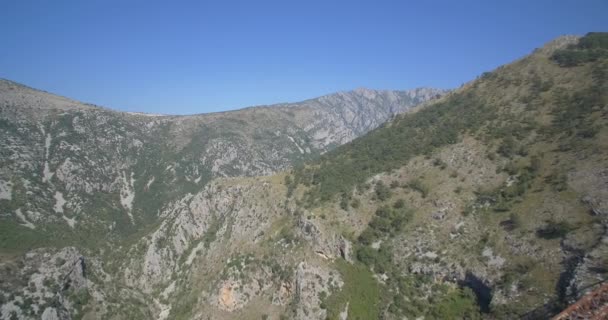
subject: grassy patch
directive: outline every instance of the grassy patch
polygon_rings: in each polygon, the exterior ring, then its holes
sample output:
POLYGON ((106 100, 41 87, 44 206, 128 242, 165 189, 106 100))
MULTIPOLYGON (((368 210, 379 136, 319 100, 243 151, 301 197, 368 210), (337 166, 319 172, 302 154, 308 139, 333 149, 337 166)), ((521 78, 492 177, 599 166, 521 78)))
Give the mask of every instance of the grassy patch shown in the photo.
POLYGON ((45 237, 33 230, 29 229, 11 221, 5 221, 0 224, 0 249, 4 252, 15 252, 26 251, 29 249, 39 246, 45 242, 45 237))
POLYGON ((380 316, 380 286, 367 267, 361 264, 350 264, 342 260, 337 260, 336 266, 340 273, 344 282, 344 286, 338 291, 329 296, 325 302, 327 309, 327 319, 339 319, 339 315, 345 308, 348 303, 348 318, 353 320, 362 319, 378 319, 380 316))

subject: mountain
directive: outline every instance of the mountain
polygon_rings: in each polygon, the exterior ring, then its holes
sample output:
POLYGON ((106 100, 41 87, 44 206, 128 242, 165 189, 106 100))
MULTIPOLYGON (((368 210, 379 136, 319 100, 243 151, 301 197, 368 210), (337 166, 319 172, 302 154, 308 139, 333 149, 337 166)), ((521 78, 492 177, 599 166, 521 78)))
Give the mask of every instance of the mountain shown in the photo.
MULTIPOLYGON (((442 95, 446 91, 424 88, 407 91, 380 91, 365 89, 338 93, 298 103, 254 107, 236 111, 188 116, 169 116, 119 112, 46 93, 6 80, 0 80, 0 129, 3 139, 0 149, 0 247, 7 260, 2 263, 10 266, 14 258, 39 247, 71 248, 68 257, 61 258, 72 263, 83 249, 89 255, 97 255, 100 250, 112 250, 151 232, 166 220, 174 202, 182 201, 183 197, 201 192, 210 181, 219 177, 268 175, 324 153, 369 131, 390 118, 432 98, 442 95)), ((21 316, 27 315, 14 305, 7 305, 4 298, 2 318, 14 312, 21 316)), ((10 294, 17 288, 9 284, 1 289, 10 294)), ((73 312, 60 313, 60 318, 73 312)))
MULTIPOLYGON (((505 318, 546 319, 608 277, 608 196, 608 147, 608 33, 591 33, 582 38, 562 36, 520 60, 487 73, 413 114, 404 115, 294 171, 289 188, 304 189, 299 203, 327 220, 320 223, 340 226, 339 231, 353 241, 357 260, 383 279, 379 314, 383 317, 476 318, 480 316, 471 303, 478 304, 484 318, 505 318)), ((335 305, 328 306, 329 314, 335 314, 356 297, 351 294, 335 305)))
POLYGON ((436 92, 424 90, 415 93, 361 90, 290 104, 195 116, 152 116, 122 113, 70 101, 3 81, 0 127, 4 141, 1 145, 0 318, 51 319, 435 319, 547 319, 607 278, 608 268, 608 125, 608 33, 590 33, 584 37, 560 37, 521 59, 484 74, 460 88, 427 102, 436 92), (414 109, 401 105, 417 96, 423 104, 414 109))
POLYGON ((118 237, 130 234, 156 222, 166 204, 189 193, 195 193, 211 180, 220 177, 268 175, 314 157, 367 132, 397 114, 445 92, 433 89, 417 89, 409 91, 379 91, 364 89, 330 95, 298 103, 249 108, 237 111, 187 116, 164 116, 119 112, 81 103, 39 91, 8 81, 0 81, 0 128, 5 141, 0 147, 0 185, 4 199, 3 208, 6 216, 3 230, 31 229, 6 233, 0 247, 10 249, 14 245, 27 248, 51 241, 62 241, 71 234, 118 237))

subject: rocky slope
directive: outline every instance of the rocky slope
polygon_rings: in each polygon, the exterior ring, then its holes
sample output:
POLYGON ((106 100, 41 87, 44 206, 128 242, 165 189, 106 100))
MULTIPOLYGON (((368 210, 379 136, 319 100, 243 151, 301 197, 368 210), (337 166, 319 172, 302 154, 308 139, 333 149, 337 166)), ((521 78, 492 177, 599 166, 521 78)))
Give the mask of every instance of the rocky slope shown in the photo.
MULTIPOLYGON (((386 296, 378 316, 390 319, 418 317, 441 318, 548 318, 608 276, 607 154, 608 128, 608 33, 588 34, 585 38, 564 37, 554 41, 524 58, 485 74, 417 113, 400 117, 367 135, 329 153, 316 162, 296 170, 293 180, 298 187, 308 190, 301 201, 351 237, 355 244, 357 259, 384 279, 386 296), (482 315, 472 311, 470 301, 479 305, 482 315)), ((344 303, 332 307, 341 310, 344 303)))
MULTIPOLYGON (((140 237, 169 238, 163 232, 172 225, 177 204, 192 203, 192 196, 204 191, 211 180, 222 177, 268 175, 314 157, 367 132, 392 117, 428 100, 444 94, 442 90, 379 91, 364 89, 330 95, 298 103, 256 107, 230 112, 184 116, 167 116, 120 112, 82 103, 29 88, 7 80, 0 80, 0 129, 3 139, 0 145, 0 244, 4 264, 10 267, 14 262, 29 264, 18 276, 26 282, 30 275, 46 283, 47 291, 28 291, 17 282, 5 282, 2 291, 12 296, 3 298, 2 318, 15 314, 21 317, 40 316, 44 311, 41 305, 53 303, 54 308, 46 313, 64 318, 79 314, 76 307, 64 298, 61 275, 68 269, 61 264, 54 268, 47 266, 60 258, 70 264, 86 255, 89 262, 101 256, 100 265, 131 264, 133 275, 125 274, 119 279, 102 272, 99 278, 108 280, 113 289, 119 288, 138 301, 150 298, 150 289, 160 282, 159 276, 171 275, 185 251, 192 250, 191 242, 207 233, 211 217, 204 216, 195 221, 179 219, 190 228, 182 233, 177 252, 168 257, 151 246, 142 266, 119 254, 140 237), (50 246, 61 249, 38 249, 39 257, 22 262, 20 255, 36 248, 50 246)), ((71 276, 79 276, 79 286, 69 286, 74 293, 103 299, 102 291, 94 291, 95 285, 77 272, 70 272, 71 276)), ((109 302, 99 304, 101 314, 107 314, 109 302)), ((146 318, 158 310, 145 307, 146 318)), ((132 304, 116 304, 123 308, 132 304)))
POLYGON ((146 117, 81 106, 82 113, 63 121, 68 111, 45 107, 35 114, 4 106, 2 127, 11 139, 2 148, 2 234, 0 298, 2 318, 85 319, 366 319, 547 318, 607 277, 608 263, 608 153, 608 35, 592 34, 582 38, 566 37, 555 40, 527 57, 488 73, 437 100, 403 115, 393 116, 389 108, 383 108, 389 122, 363 136, 330 151, 333 145, 351 140, 356 129, 315 129, 329 119, 363 128, 363 118, 332 116, 332 110, 371 111, 370 99, 395 102, 397 93, 358 90, 292 105, 188 117, 146 117), (243 153, 215 168, 203 159, 231 152, 209 152, 213 139, 244 139, 272 125, 282 133, 252 140, 249 151, 286 141, 275 156, 306 154, 305 146, 322 155, 286 171, 259 177, 307 159, 303 156, 277 162, 270 161, 266 152, 246 158, 243 153), (310 138, 301 140, 276 120, 308 123, 298 128, 310 138), (289 134, 305 153, 300 153, 292 139, 267 141, 289 134), (351 101, 343 110, 336 101, 351 101), (52 216, 58 222, 41 224, 52 216))
POLYGON ((185 116, 161 116, 118 112, 80 103, 3 80, 0 84, 0 128, 3 138, 0 148, 0 196, 6 229, 26 227, 16 235, 6 235, 0 247, 11 246, 15 241, 6 237, 27 237, 20 247, 34 246, 39 234, 94 233, 99 235, 129 234, 156 221, 165 204, 190 192, 196 192, 211 180, 218 177, 267 175, 316 156, 367 132, 396 114, 443 93, 439 90, 419 89, 408 91, 377 91, 364 89, 330 95, 300 103, 251 108, 230 112, 185 116))

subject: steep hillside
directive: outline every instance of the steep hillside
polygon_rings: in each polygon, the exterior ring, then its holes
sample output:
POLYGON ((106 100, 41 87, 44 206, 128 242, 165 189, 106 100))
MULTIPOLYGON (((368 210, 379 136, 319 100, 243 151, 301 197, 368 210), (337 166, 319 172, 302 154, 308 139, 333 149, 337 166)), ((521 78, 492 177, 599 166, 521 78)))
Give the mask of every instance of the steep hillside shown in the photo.
POLYGON ((332 151, 330 141, 350 141, 337 124, 350 123, 357 127, 364 126, 356 117, 346 117, 347 110, 374 110, 370 101, 395 101, 397 93, 358 90, 303 102, 302 104, 193 117, 144 117, 82 106, 82 114, 60 122, 64 114, 74 112, 47 108, 27 114, 14 107, 2 109, 2 129, 10 135, 10 144, 3 144, 2 218, 0 239, 5 242, 0 258, 0 317, 25 319, 547 319, 608 277, 608 33, 589 34, 584 37, 562 37, 537 50, 533 54, 482 76, 435 101, 402 115, 386 111, 389 122, 332 151), (214 139, 245 139, 245 135, 280 130, 276 137, 290 136, 293 140, 266 140, 270 134, 251 142, 252 150, 277 146, 276 155, 299 154, 294 140, 306 154, 304 141, 318 159, 294 158, 288 164, 259 165, 273 152, 250 158, 243 153, 215 168, 241 163, 227 171, 214 171, 204 160, 214 139), (61 229, 59 223, 43 225, 34 219, 36 211, 45 219, 52 216, 66 225, 61 229), (87 224, 77 244, 66 234, 87 224), (309 140, 298 140, 290 128, 308 134, 309 140), (78 154, 78 165, 63 168, 78 154), (334 115, 310 110, 342 110, 334 115), (257 177, 301 163, 293 169, 257 177), (310 123, 324 124, 325 134, 310 123), (41 208, 54 208, 44 217, 41 208), (55 119, 39 126, 39 119, 55 119))
POLYGON ((157 222, 168 202, 200 190, 212 179, 220 177, 267 175, 314 157, 367 132, 396 114, 407 111, 411 107, 443 93, 439 90, 421 89, 406 91, 377 91, 364 89, 325 96, 300 103, 251 108, 230 112, 185 116, 163 116, 118 112, 76 102, 3 80, 0 84, 0 130, 3 140, 0 146, 0 206, 2 213, 0 248, 17 251, 51 243, 61 246, 76 243, 94 248, 99 239, 120 240, 157 222))
POLYGON ((412 114, 402 116, 365 136, 327 154, 319 161, 296 170, 290 187, 307 190, 302 198, 304 205, 338 227, 356 243, 357 259, 384 279, 385 292, 391 292, 380 312, 388 318, 427 316, 432 318, 473 317, 468 301, 473 291, 485 316, 511 319, 523 316, 545 318, 576 298, 590 286, 606 279, 608 268, 608 168, 608 56, 607 33, 587 35, 579 41, 572 37, 560 38, 520 60, 488 73, 430 106, 412 114), (576 63, 562 64, 563 55, 585 56, 576 63))

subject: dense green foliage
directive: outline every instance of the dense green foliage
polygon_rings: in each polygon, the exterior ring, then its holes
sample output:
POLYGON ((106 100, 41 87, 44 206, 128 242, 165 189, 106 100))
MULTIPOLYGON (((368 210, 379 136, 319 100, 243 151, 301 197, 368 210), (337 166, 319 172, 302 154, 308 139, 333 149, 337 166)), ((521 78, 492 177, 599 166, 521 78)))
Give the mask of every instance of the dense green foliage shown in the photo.
POLYGON ((324 299, 323 305, 327 307, 327 319, 340 319, 339 315, 344 309, 348 302, 348 318, 361 320, 370 319, 376 319, 380 318, 380 286, 367 267, 360 264, 351 264, 339 259, 336 264, 344 283, 343 287, 337 292, 324 299))
POLYGON ((383 206, 377 209, 374 216, 365 230, 360 234, 358 241, 365 245, 369 245, 385 236, 394 236, 402 230, 404 226, 411 218, 412 212, 402 205, 398 208, 392 208, 388 206, 383 206))
MULTIPOLYGON (((310 203, 320 200, 325 201, 340 193, 350 193, 353 187, 363 183, 368 177, 381 172, 386 172, 406 164, 408 160, 417 155, 428 154, 439 147, 458 142, 460 133, 477 128, 493 115, 478 98, 470 94, 454 94, 449 100, 432 105, 413 114, 408 114, 397 118, 392 122, 373 131, 369 134, 337 149, 324 156, 318 161, 318 165, 296 168, 294 181, 313 186, 307 195, 310 203)), ((381 186, 379 197, 383 198, 385 193, 381 186)))
POLYGON ((591 32, 579 40, 577 44, 561 50, 558 50, 550 57, 561 66, 566 67, 574 67, 586 63, 596 61, 599 59, 608 57, 608 33, 604 32, 591 32))
MULTIPOLYGON (((534 70, 521 77, 520 70, 498 70, 484 75, 478 82, 471 85, 473 89, 460 91, 415 113, 402 115, 367 135, 328 153, 315 163, 295 169, 291 185, 303 184, 308 187, 304 200, 310 206, 341 197, 340 205, 344 210, 361 205, 355 195, 369 191, 379 206, 367 227, 358 237, 355 249, 357 261, 379 276, 387 279, 381 301, 381 308, 397 317, 415 318, 421 316, 435 319, 480 318, 480 310, 470 289, 449 287, 435 282, 427 276, 407 274, 405 263, 395 257, 395 249, 411 214, 404 201, 388 202, 399 186, 419 192, 423 199, 430 195, 433 182, 422 175, 411 177, 403 183, 395 182, 370 184, 369 179, 379 173, 388 173, 405 165, 414 157, 422 155, 441 171, 449 166, 433 153, 441 148, 460 141, 463 135, 472 136, 487 147, 488 159, 497 164, 497 174, 504 173, 510 177, 503 184, 490 190, 480 188, 475 192, 476 197, 463 214, 483 212, 484 216, 500 217, 500 224, 508 233, 521 228, 528 211, 517 210, 532 194, 542 192, 546 183, 552 194, 566 194, 568 190, 567 168, 555 162, 549 166, 546 162, 549 158, 537 147, 542 143, 558 146, 556 153, 586 146, 602 130, 600 118, 606 118, 608 66, 604 56, 595 54, 607 49, 606 34, 589 34, 575 46, 567 49, 587 57, 583 63, 592 62, 591 68, 585 70, 587 76, 592 75, 593 80, 565 91, 557 78, 546 75, 560 69, 541 56, 532 59, 544 59, 544 72, 534 70), (510 86, 517 92, 517 100, 512 97, 515 91, 503 94, 496 89, 510 86)), ((560 219, 548 220, 532 234, 543 239, 561 239, 578 227, 560 219)), ((502 286, 507 287, 530 271, 529 261, 509 265, 502 286)), ((485 234, 476 249, 481 251, 490 240, 485 234)), ((500 315, 504 309, 488 310, 495 315, 500 315)), ((457 187, 455 193, 461 193, 464 189, 457 187)), ((458 177, 453 171, 450 177, 458 177)))
POLYGON ((391 194, 391 193, 390 189, 381 181, 376 182, 375 190, 376 198, 380 201, 384 201, 390 198, 391 194))
POLYGON ((16 251, 17 252, 30 249, 41 245, 46 242, 43 236, 40 236, 39 233, 34 230, 29 229, 11 221, 3 221, 0 225, 0 249, 4 252, 16 251))
MULTIPOLYGON (((599 106, 606 105, 605 96, 608 68, 605 63, 601 63, 608 55, 593 60, 598 63, 593 72, 594 84, 584 89, 570 93, 554 90, 555 108, 555 117, 551 126, 541 128, 533 121, 516 117, 505 113, 499 113, 498 107, 489 101, 488 97, 475 90, 469 90, 453 94, 444 100, 433 104, 415 113, 402 115, 368 134, 323 156, 315 163, 295 169, 292 183, 310 186, 306 199, 309 206, 319 201, 326 201, 338 194, 350 194, 354 186, 362 186, 369 177, 382 172, 389 172, 406 164, 412 157, 420 155, 429 155, 436 149, 459 141, 463 133, 476 133, 480 128, 484 128, 483 138, 502 139, 497 151, 499 155, 510 158, 516 155, 525 156, 527 151, 519 141, 529 135, 531 131, 539 129, 553 137, 562 133, 573 134, 580 138, 591 138, 600 130, 587 116, 599 106)), ((526 82, 529 88, 529 95, 521 101, 530 105, 537 103, 541 94, 550 90, 554 84, 552 80, 543 78, 533 73, 526 82)), ((595 50, 608 50, 606 46, 607 33, 590 33, 579 42, 573 50, 587 54, 595 50)), ((510 83, 522 85, 521 81, 509 80, 499 72, 492 72, 485 76, 486 81, 495 82, 501 86, 510 83)), ((407 185, 425 196, 429 190, 418 181, 413 180, 407 185)), ((376 191, 378 199, 383 200, 387 193, 381 185, 376 191)), ((435 160, 434 165, 446 167, 435 160)))
POLYGON ((414 180, 409 181, 406 186, 411 189, 415 191, 419 192, 422 198, 426 198, 427 195, 429 191, 429 189, 421 180, 417 179, 412 179, 414 180))
POLYGON ((479 308, 476 303, 476 298, 468 288, 450 288, 444 285, 434 285, 435 294, 429 298, 424 298, 419 291, 423 287, 431 284, 432 280, 428 276, 406 274, 402 273, 402 269, 393 262, 393 248, 387 244, 397 233, 407 221, 409 210, 404 209, 403 200, 397 200, 391 208, 384 206, 378 209, 376 215, 365 231, 360 236, 356 245, 356 256, 358 261, 374 271, 374 273, 387 276, 390 280, 386 282, 385 293, 382 297, 382 304, 388 312, 398 316, 416 317, 425 316, 435 319, 455 319, 460 318, 475 319, 479 318, 479 308), (373 245, 381 240, 384 241, 377 248, 373 245), (385 224, 389 220, 392 224, 385 224), (387 225, 396 226, 394 228, 387 225))
POLYGON ((569 232, 574 228, 571 225, 564 221, 557 222, 553 220, 548 220, 546 225, 536 231, 537 236, 541 238, 548 239, 552 239, 561 238, 565 236, 569 232))
MULTIPOLYGON (((595 136, 599 130, 598 126, 594 124, 593 119, 588 116, 599 109, 607 102, 605 90, 608 78, 604 73, 602 78, 598 78, 593 86, 589 88, 569 94, 565 93, 556 95, 556 104, 552 126, 546 133, 553 136, 558 136, 562 135, 569 136, 575 135, 579 138, 591 138, 595 136)), ((606 72, 608 68, 605 64, 602 68, 596 70, 606 72)))

